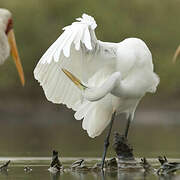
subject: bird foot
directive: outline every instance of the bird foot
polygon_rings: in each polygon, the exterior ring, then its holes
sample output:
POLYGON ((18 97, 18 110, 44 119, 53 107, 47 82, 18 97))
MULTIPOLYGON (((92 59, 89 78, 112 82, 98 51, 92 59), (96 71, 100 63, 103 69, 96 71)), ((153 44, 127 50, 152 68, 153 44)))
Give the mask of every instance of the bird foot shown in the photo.
POLYGON ((134 160, 133 149, 131 145, 129 144, 127 138, 123 135, 118 134, 120 133, 115 132, 114 135, 114 140, 113 147, 117 155, 118 159, 119 160, 123 161, 127 161, 130 160, 130 161, 134 160))

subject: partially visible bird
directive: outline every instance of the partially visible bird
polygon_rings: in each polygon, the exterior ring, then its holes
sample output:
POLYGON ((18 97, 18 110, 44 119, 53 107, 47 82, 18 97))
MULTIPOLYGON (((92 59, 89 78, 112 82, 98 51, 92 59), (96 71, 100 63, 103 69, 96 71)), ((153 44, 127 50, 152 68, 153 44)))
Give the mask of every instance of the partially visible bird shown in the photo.
POLYGON ((93 138, 101 134, 104 129, 109 125, 109 130, 105 141, 105 145, 102 160, 102 167, 103 169, 107 149, 109 145, 109 139, 115 115, 119 113, 126 113, 128 121, 125 131, 125 137, 127 137, 130 123, 133 119, 135 110, 140 100, 147 92, 154 93, 159 82, 159 77, 154 73, 154 69, 151 52, 143 41, 137 38, 128 38, 119 43, 115 43, 103 42, 97 39, 94 31, 97 25, 93 17, 83 13, 82 18, 77 18, 77 22, 63 28, 64 32, 62 34, 51 46, 41 58, 34 71, 35 80, 36 78, 42 87, 48 100, 54 103, 65 104, 68 108, 72 108, 76 112, 74 116, 78 120, 83 119, 82 127, 86 130, 89 136, 93 138), (71 82, 68 77, 72 80, 71 82))
POLYGON ((180 45, 179 45, 175 52, 173 59, 173 63, 175 63, 177 59, 180 54, 180 45))
POLYGON ((23 70, 19 56, 16 44, 16 42, 13 30, 13 24, 12 15, 10 11, 9 10, 0 8, 0 64, 3 64, 4 62, 8 57, 10 53, 13 57, 15 64, 19 74, 22 85, 24 86, 25 82, 23 70))

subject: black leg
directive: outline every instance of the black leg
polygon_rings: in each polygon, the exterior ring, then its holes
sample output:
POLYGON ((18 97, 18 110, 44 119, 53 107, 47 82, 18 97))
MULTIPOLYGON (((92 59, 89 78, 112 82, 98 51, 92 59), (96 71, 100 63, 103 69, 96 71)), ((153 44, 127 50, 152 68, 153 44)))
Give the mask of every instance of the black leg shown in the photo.
POLYGON ((131 114, 128 118, 125 131, 125 137, 127 138, 130 125, 131 121, 131 117, 132 119, 131 114))
POLYGON ((112 128, 113 123, 115 118, 116 113, 115 111, 112 115, 111 121, 109 125, 109 129, 105 140, 104 143, 104 149, 102 159, 101 167, 103 170, 106 155, 109 144, 109 140, 112 128))
POLYGON ((101 169, 101 180, 105 180, 105 173, 103 169, 101 169))

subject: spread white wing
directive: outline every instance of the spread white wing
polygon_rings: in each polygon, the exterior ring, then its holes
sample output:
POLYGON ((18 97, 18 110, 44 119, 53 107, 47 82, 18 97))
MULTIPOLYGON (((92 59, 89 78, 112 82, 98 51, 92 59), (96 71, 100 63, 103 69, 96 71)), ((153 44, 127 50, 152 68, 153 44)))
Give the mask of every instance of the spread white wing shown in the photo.
POLYGON ((67 77, 60 68, 65 68, 71 72, 80 79, 87 82, 92 75, 100 69, 105 68, 107 72, 107 68, 111 68, 113 67, 106 64, 114 64, 109 61, 110 57, 114 58, 115 55, 113 49, 110 47, 97 40, 94 31, 97 25, 93 17, 83 14, 81 18, 77 18, 78 22, 75 22, 70 25, 63 28, 64 32, 62 34, 50 47, 42 57, 38 63, 34 71, 34 76, 40 83, 43 89, 48 100, 54 103, 59 103, 66 104, 70 108, 76 111, 76 105, 77 101, 81 98, 81 93, 67 77), (105 60, 108 56, 108 61, 105 60))

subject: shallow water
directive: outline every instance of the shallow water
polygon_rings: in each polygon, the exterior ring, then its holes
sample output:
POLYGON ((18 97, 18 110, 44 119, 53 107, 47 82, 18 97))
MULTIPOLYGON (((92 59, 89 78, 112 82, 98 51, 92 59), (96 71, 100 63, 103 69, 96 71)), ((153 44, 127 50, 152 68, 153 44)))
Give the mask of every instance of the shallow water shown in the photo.
MULTIPOLYGON (((174 174, 176 175, 166 176, 158 176, 155 174, 148 174, 141 171, 136 170, 134 171, 124 171, 120 170, 109 172, 111 171, 106 171, 104 175, 101 173, 94 172, 71 171, 70 166, 73 161, 78 159, 77 157, 71 158, 62 158, 61 160, 65 168, 64 172, 56 173, 58 174, 53 174, 48 171, 49 164, 51 159, 50 157, 30 157, 28 158, 24 157, 18 158, 20 157, 14 157, 12 158, 0 158, 0 163, 4 162, 10 159, 11 161, 9 168, 7 172, 0 172, 0 179, 3 180, 22 180, 20 179, 27 180, 33 180, 31 179, 37 180, 41 179, 46 180, 97 180, 138 180, 142 179, 147 180, 154 180, 158 179, 163 180, 169 179, 173 180, 177 179, 178 180, 180 177, 180 173, 174 174), (25 172, 24 170, 24 166, 27 165, 31 167, 33 171, 29 172, 25 172)), ((91 167, 95 163, 101 159, 93 158, 86 158, 86 162, 87 166, 91 167)), ((157 164, 157 160, 155 159, 149 159, 152 165, 156 166, 157 164)), ((170 161, 179 161, 180 163, 180 159, 170 159, 170 161)))
MULTIPOLYGON (((0 157, 11 157, 15 156, 22 157, 36 157, 51 156, 52 150, 55 149, 59 152, 61 157, 77 157, 81 156, 86 157, 101 157, 103 148, 103 144, 106 131, 100 136, 94 139, 89 138, 86 132, 82 130, 80 121, 73 121, 70 123, 63 123, 52 119, 48 122, 41 120, 34 122, 16 121, 12 121, 8 124, 7 121, 0 122, 0 157)), ((134 152, 136 157, 144 157, 155 158, 159 156, 165 155, 169 158, 180 158, 180 145, 179 141, 180 133, 180 124, 171 124, 165 125, 164 123, 152 125, 136 124, 132 123, 129 134, 129 141, 134 148, 134 152)), ((107 156, 110 157, 115 156, 115 153, 112 147, 113 141, 113 132, 117 131, 122 133, 124 125, 123 123, 115 122, 111 136, 110 145, 107 156)))
MULTIPOLYGON (((82 128, 81 121, 76 121, 74 120, 72 111, 68 110, 64 107, 64 108, 50 104, 42 108, 42 102, 30 104, 19 104, 15 105, 10 102, 8 106, 1 106, 0 113, 1 114, 0 121, 0 164, 10 159, 12 160, 8 173, 0 172, 0 179, 17 180, 21 179, 26 180, 38 180, 42 179, 55 180, 100 180, 103 178, 101 173, 83 172, 73 172, 69 171, 55 175, 52 174, 47 170, 50 163, 52 151, 54 149, 58 151, 64 166, 69 167, 71 163, 81 157, 88 160, 88 166, 92 166, 95 162, 101 158, 102 154, 104 137, 105 137, 107 131, 104 131, 101 136, 94 139, 89 138, 86 132, 82 128), (34 169, 30 174, 23 171, 25 165, 30 165, 34 169)), ((159 165, 156 157, 166 155, 169 160, 174 157, 178 162, 180 158, 180 142, 179 144, 180 130, 179 111, 160 111, 152 110, 142 111, 137 111, 135 118, 130 127, 129 138, 129 143, 133 146, 135 157, 139 158, 144 157, 148 158, 153 158, 154 165, 159 165)), ((145 174, 141 172, 134 171, 136 172, 114 171, 116 172, 105 172, 105 180, 118 180, 122 179, 129 180, 138 180, 145 179, 150 180, 163 179, 180 179, 180 174, 170 177, 159 177, 153 174, 145 174)), ((115 118, 117 119, 114 124, 110 141, 110 146, 107 155, 108 158, 116 156, 112 147, 113 141, 113 132, 116 131, 123 133, 126 121, 123 116, 115 118)))

